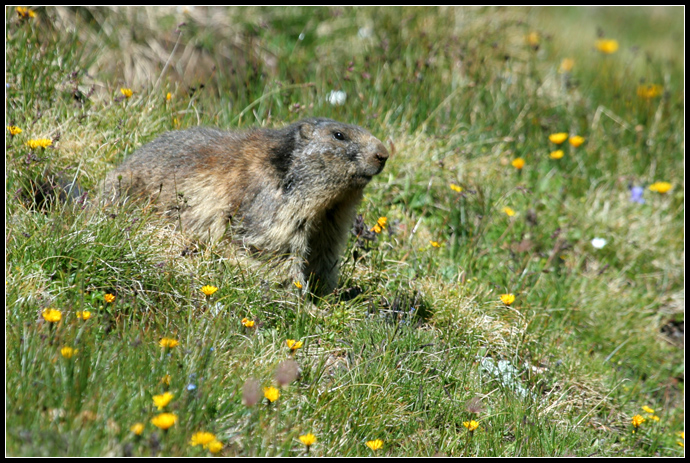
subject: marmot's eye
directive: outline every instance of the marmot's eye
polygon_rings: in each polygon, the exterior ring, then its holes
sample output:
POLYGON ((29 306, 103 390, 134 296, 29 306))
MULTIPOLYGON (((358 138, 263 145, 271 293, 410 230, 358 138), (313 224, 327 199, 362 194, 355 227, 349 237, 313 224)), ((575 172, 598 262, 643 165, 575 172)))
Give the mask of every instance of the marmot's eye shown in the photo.
POLYGON ((345 140, 345 136, 340 132, 334 132, 333 135, 337 140, 345 140))

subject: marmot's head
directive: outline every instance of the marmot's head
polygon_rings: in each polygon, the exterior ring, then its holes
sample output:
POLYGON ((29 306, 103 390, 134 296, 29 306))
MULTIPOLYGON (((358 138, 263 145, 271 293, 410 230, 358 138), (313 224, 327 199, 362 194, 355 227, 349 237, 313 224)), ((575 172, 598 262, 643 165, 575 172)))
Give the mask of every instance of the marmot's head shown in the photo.
POLYGON ((389 156, 388 150, 379 140, 363 128, 323 118, 316 118, 299 121, 286 128, 293 144, 290 148, 283 146, 279 153, 274 152, 273 165, 285 175, 283 184, 285 193, 299 185, 303 191, 307 188, 316 188, 317 190, 334 194, 363 189, 373 176, 381 172, 389 156))

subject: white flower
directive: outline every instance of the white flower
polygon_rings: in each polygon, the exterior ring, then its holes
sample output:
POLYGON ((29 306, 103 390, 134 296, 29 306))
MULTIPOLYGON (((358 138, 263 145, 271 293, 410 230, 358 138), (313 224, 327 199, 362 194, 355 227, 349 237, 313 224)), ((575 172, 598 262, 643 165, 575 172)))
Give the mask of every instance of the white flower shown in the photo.
POLYGON ((347 95, 344 91, 337 90, 339 91, 332 91, 327 95, 327 99, 330 104, 333 105, 342 105, 345 103, 347 95))
POLYGON ((607 240, 603 238, 597 238, 599 237, 592 239, 591 243, 593 247, 597 249, 601 249, 607 244, 607 240))

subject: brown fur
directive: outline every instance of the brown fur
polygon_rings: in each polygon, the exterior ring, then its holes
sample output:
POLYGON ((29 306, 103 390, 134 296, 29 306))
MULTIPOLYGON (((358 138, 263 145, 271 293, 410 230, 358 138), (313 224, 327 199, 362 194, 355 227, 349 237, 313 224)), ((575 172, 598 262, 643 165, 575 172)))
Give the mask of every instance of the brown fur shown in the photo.
POLYGON ((136 151, 106 178, 106 193, 113 199, 132 196, 152 199, 181 224, 183 230, 203 239, 217 240, 228 236, 253 251, 291 259, 289 276, 306 287, 309 281, 315 282, 319 293, 331 292, 337 284, 339 259, 345 247, 349 230, 366 184, 382 170, 388 157, 388 151, 380 141, 361 127, 321 118, 300 121, 279 130, 259 129, 246 132, 233 132, 207 128, 197 128, 167 133, 136 151))

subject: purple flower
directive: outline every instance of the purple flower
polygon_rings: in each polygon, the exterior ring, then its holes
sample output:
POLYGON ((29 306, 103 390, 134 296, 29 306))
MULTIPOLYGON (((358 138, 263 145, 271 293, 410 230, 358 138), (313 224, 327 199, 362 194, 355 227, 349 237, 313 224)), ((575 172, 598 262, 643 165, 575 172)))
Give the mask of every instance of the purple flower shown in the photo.
POLYGON ((644 204, 645 202, 644 197, 643 199, 644 188, 639 186, 635 186, 630 189, 631 193, 631 198, 629 199, 633 202, 639 203, 640 204, 644 204))

